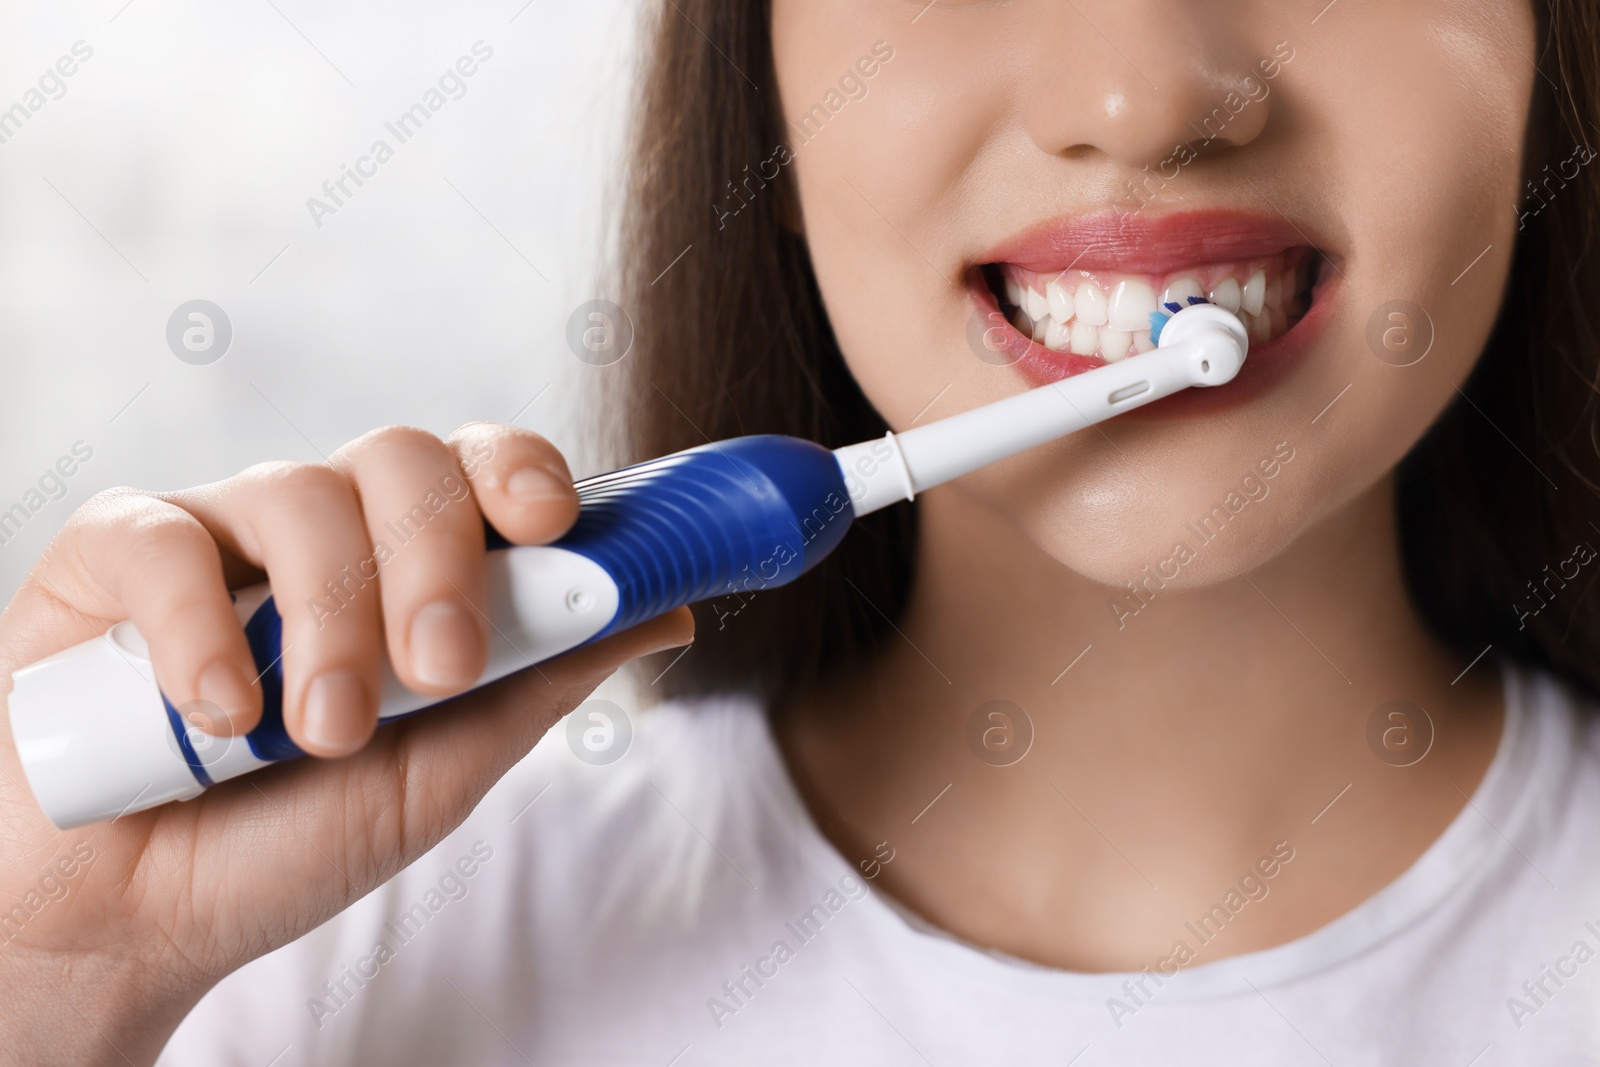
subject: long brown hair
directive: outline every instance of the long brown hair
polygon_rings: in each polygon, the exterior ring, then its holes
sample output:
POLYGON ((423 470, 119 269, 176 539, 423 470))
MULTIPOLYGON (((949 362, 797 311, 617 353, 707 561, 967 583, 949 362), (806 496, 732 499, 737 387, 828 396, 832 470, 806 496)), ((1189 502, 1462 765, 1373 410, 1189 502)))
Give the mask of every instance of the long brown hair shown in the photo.
MULTIPOLYGON (((1553 0, 1540 15, 1542 46, 1529 140, 1530 188, 1505 307, 1482 358, 1463 392, 1403 463, 1398 480, 1402 549, 1412 594, 1425 620, 1468 661, 1486 648, 1549 668, 1600 694, 1600 616, 1587 593, 1600 561, 1569 577, 1580 545, 1600 549, 1600 311, 1600 166, 1552 176, 1537 164, 1568 157, 1600 123, 1600 21, 1595 0, 1553 0)), ((835 446, 880 435, 888 428, 851 377, 831 331, 797 219, 771 49, 769 0, 671 0, 650 12, 620 246, 621 302, 639 328, 621 380, 627 458, 640 459, 744 433, 787 433, 835 446)), ((867 517, 827 562, 796 584, 699 606, 696 645, 660 682, 669 695, 745 689, 776 701, 795 696, 869 659, 909 600, 916 535, 916 509, 907 503, 867 517)))
POLYGON ((1600 6, 1593 0, 1555 0, 1537 5, 1541 42, 1526 151, 1526 175, 1517 243, 1502 309, 1485 351, 1460 395, 1401 465, 1398 498, 1403 559, 1413 598, 1433 629, 1467 660, 1487 649, 1552 671, 1594 695, 1600 695, 1600 607, 1589 594, 1600 571, 1600 406, 1600 172, 1594 148, 1600 113, 1600 6))

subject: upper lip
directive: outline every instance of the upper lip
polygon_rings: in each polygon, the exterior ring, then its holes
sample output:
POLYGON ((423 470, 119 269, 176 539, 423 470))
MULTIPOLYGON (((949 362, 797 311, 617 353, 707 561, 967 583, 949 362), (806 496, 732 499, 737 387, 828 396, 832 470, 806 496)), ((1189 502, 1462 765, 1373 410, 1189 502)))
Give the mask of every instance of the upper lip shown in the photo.
POLYGON ((1041 222, 1004 240, 981 257, 980 263, 1007 263, 1042 275, 1068 269, 1161 274, 1200 264, 1242 260, 1273 255, 1293 247, 1314 245, 1302 229, 1280 215, 1265 215, 1235 210, 1213 209, 1157 214, 1121 214, 1110 210, 1041 222))

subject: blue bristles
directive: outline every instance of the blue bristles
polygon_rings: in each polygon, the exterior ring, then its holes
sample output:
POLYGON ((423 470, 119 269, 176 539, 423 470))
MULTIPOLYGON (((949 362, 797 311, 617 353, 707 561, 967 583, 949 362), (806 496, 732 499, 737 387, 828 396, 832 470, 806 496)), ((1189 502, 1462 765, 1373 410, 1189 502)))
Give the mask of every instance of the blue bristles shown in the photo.
MULTIPOLYGON (((1150 340, 1152 344, 1159 344, 1159 338, 1166 324, 1174 314, 1183 310, 1183 306, 1174 301, 1167 301, 1162 305, 1167 311, 1155 311, 1150 313, 1149 318, 1151 323, 1150 340)), ((1188 306, 1210 303, 1205 297, 1187 297, 1188 306)))

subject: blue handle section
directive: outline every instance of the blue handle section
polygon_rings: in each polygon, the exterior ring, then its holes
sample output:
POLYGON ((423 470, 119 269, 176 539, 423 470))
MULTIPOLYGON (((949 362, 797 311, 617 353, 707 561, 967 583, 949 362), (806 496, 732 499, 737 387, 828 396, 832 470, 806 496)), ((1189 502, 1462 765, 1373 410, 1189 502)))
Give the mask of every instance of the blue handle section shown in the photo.
POLYGON ((262 718, 256 727, 245 736, 253 755, 263 760, 281 761, 306 755, 288 735, 283 720, 282 619, 275 605, 275 598, 269 596, 257 609, 245 625, 244 632, 259 674, 259 683, 262 687, 263 707, 262 718))
MULTIPOLYGON (((837 546, 855 517, 834 453, 802 438, 758 434, 710 444, 584 480, 577 485, 582 509, 574 527, 556 545, 588 557, 609 572, 619 591, 619 606, 611 622, 591 640, 628 628, 680 606, 728 594, 745 594, 789 583, 814 566, 837 546)), ((244 626, 263 689, 263 719, 245 738, 256 757, 275 762, 305 755, 287 734, 282 717, 281 618, 270 596, 244 626)), ((190 747, 183 725, 169 704, 169 718, 188 761, 202 786, 213 784, 190 747)), ((510 543, 486 526, 490 549, 507 548, 510 543)))
POLYGON ((805 573, 838 545, 854 518, 848 491, 833 452, 806 440, 777 435, 756 435, 710 444, 585 480, 577 485, 582 506, 576 525, 557 545, 590 558, 610 573, 620 592, 618 613, 594 641, 681 606, 726 594, 752 592, 785 584, 805 573))

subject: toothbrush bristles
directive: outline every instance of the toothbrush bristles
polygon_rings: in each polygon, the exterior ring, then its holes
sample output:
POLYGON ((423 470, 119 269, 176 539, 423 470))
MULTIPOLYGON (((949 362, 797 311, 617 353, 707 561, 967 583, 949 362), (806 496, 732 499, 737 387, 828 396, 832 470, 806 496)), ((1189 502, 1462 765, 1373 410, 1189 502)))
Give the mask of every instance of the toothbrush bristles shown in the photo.
MULTIPOLYGON (((1166 312, 1156 311, 1150 313, 1149 318, 1151 323, 1150 340, 1153 345, 1159 344, 1160 336, 1166 324, 1172 316, 1185 308, 1176 301, 1166 301, 1162 306, 1168 310, 1166 312)), ((1191 296, 1187 298, 1188 306, 1212 303, 1206 297, 1196 296, 1191 296)))

